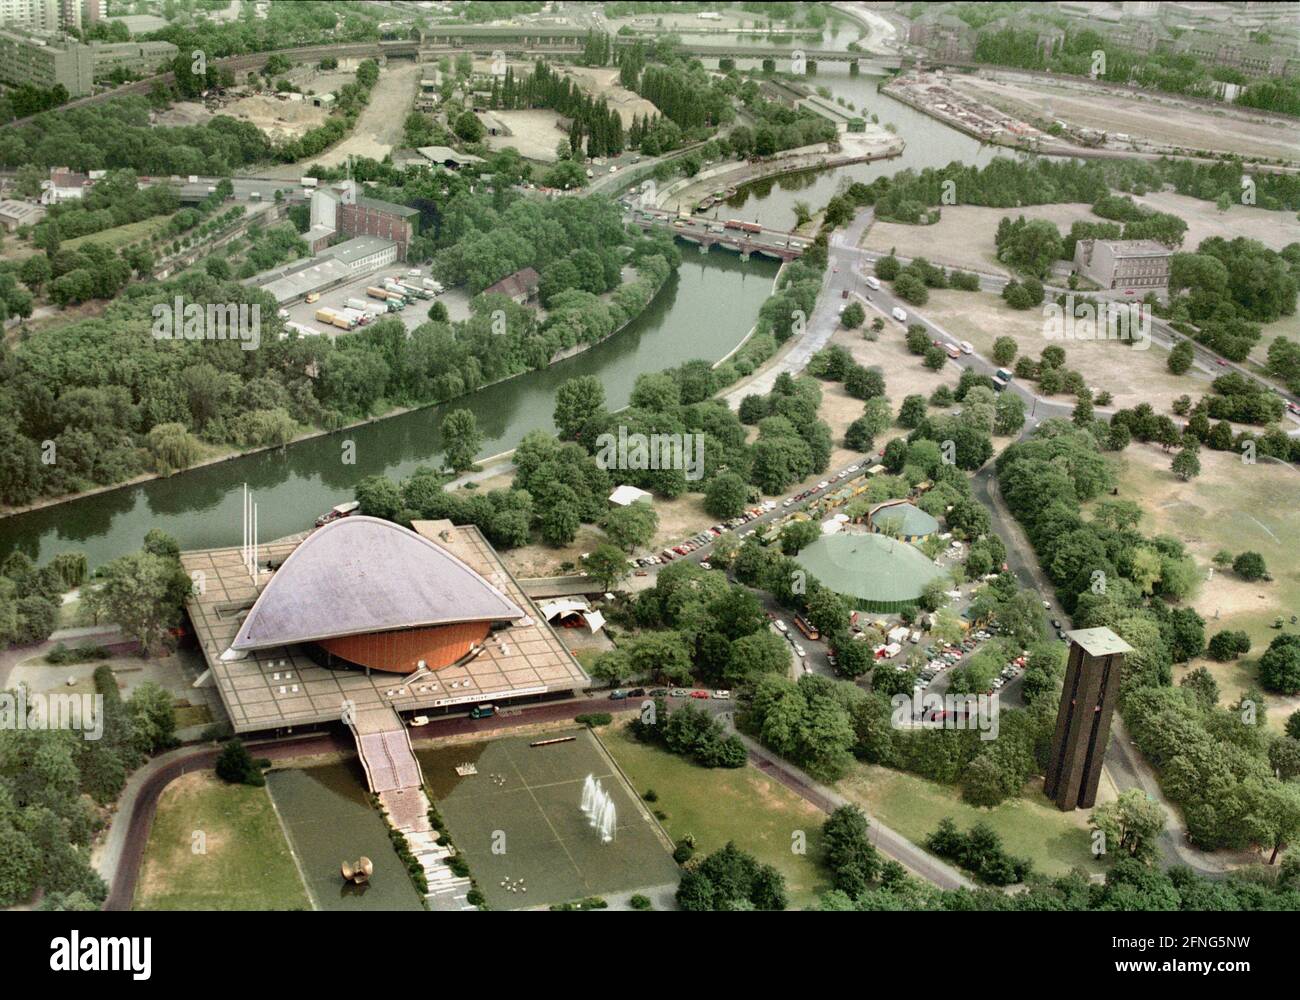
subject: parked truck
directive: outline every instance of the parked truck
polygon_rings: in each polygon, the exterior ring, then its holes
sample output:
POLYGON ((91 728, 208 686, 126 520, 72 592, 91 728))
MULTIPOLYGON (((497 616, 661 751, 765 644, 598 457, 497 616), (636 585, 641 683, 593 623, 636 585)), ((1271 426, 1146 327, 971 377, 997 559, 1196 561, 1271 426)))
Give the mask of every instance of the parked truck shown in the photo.
POLYGON ((326 323, 340 329, 351 330, 356 326, 356 322, 343 313, 327 307, 318 309, 315 314, 315 319, 320 322, 326 323))
POLYGON ((372 317, 371 313, 367 310, 360 310, 348 307, 346 307, 339 311, 342 315, 352 321, 354 325, 363 325, 367 324, 371 321, 372 317))
POLYGON ((422 287, 411 284, 407 282, 398 282, 398 287, 409 297, 413 296, 420 299, 429 299, 433 297, 432 292, 422 287))
POLYGON ((365 290, 369 296, 386 301, 388 312, 398 312, 405 307, 406 302, 399 292, 385 288, 369 287, 365 290))
POLYGON ((436 295, 440 294, 445 290, 443 285, 435 279, 429 278, 423 278, 421 284, 427 289, 431 291, 436 295))
POLYGON ((373 317, 384 314, 387 310, 386 307, 373 303, 361 298, 350 297, 346 301, 346 306, 350 309, 365 313, 373 317))

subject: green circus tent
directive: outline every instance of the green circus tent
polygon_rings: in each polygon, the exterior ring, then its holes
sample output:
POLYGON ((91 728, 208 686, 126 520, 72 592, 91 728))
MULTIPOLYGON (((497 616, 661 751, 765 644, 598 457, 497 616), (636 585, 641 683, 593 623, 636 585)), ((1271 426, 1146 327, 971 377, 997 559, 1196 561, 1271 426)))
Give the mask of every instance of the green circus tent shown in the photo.
POLYGON ((946 574, 912 544, 883 535, 839 532, 819 538, 801 551, 795 558, 808 572, 826 586, 847 598, 855 609, 883 613, 897 612, 916 604, 926 584, 946 574))

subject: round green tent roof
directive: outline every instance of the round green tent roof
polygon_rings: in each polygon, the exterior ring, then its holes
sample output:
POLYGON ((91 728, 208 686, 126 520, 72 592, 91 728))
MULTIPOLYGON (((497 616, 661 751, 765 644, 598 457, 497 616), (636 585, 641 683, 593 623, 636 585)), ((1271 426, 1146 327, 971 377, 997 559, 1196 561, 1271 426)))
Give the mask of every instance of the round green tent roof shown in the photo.
POLYGON ((905 606, 915 604, 926 584, 945 573, 912 544, 881 535, 840 532, 823 536, 802 550, 795 558, 807 571, 826 586, 854 602, 860 609, 884 612, 900 610, 905 606))
POLYGON ((938 523, 934 517, 909 503, 880 505, 871 515, 871 523, 877 530, 887 534, 893 533, 906 538, 921 537, 938 531, 938 523))

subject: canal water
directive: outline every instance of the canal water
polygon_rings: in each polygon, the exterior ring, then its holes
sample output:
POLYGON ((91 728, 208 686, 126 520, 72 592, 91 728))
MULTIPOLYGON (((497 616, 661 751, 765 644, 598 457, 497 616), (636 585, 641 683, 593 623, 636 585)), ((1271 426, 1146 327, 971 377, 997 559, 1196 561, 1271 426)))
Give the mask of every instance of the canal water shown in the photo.
MULTIPOLYGON (((985 144, 876 91, 876 86, 884 77, 864 75, 852 76, 847 64, 832 63, 819 66, 816 74, 803 81, 811 88, 823 87, 830 91, 833 100, 841 97, 868 121, 875 113, 881 126, 893 124, 895 132, 906 141, 903 154, 897 157, 824 170, 804 171, 747 184, 723 205, 707 214, 752 221, 777 229, 793 229, 796 223, 795 203, 804 201, 814 213, 825 205, 843 186, 853 182, 868 183, 881 176, 889 176, 907 169, 941 168, 954 160, 981 167, 1006 150, 985 144)), ((741 68, 757 66, 759 62, 736 61, 741 68)))
MULTIPOLYGON (((483 440, 480 458, 512 449, 531 429, 553 430, 554 395, 560 382, 580 374, 600 377, 611 409, 626 404, 636 376, 700 357, 714 362, 730 352, 750 330, 771 288, 778 264, 756 256, 747 262, 722 249, 704 255, 683 244, 683 264, 646 311, 623 331, 582 354, 444 404, 309 440, 282 450, 248 456, 0 520, 0 558, 17 549, 43 563, 61 551, 82 550, 93 567, 138 548, 146 531, 155 526, 174 536, 185 549, 239 544, 241 484, 248 483, 258 504, 259 536, 267 540, 306 529, 320 512, 351 497, 355 482, 367 475, 405 476, 421 465, 436 465, 442 448, 438 429, 447 411, 464 407, 475 413, 483 440), (354 446, 355 464, 342 462, 347 442, 354 446)), ((867 181, 908 168, 940 167, 954 161, 983 165, 1000 152, 876 92, 877 76, 851 76, 847 64, 823 64, 809 82, 892 125, 907 144, 901 157, 821 171, 808 171, 745 186, 720 210, 726 217, 752 219, 777 228, 793 228, 798 200, 817 210, 847 181, 867 181)), ((840 32, 840 46, 856 34, 840 32)))
POLYGON ((364 775, 358 761, 354 758, 341 763, 308 768, 273 771, 267 775, 268 787, 286 830, 314 907, 328 911, 422 910, 424 906, 405 866, 390 843, 386 822, 367 800, 364 775), (356 886, 343 882, 340 864, 354 862, 363 855, 373 862, 375 869, 368 885, 356 886))
POLYGON ((258 504, 259 538, 267 540, 307 529, 318 514, 351 497, 355 482, 368 475, 406 476, 421 465, 437 465, 441 449, 439 428, 446 411, 463 407, 474 412, 483 440, 481 457, 512 449, 531 429, 553 430, 554 397, 560 383, 577 375, 599 376, 611 409, 626 405, 636 377, 700 357, 714 362, 729 353, 747 335, 772 288, 778 262, 756 256, 746 262, 724 249, 705 254, 683 244, 683 263, 645 312, 621 332, 581 354, 443 404, 308 440, 283 449, 238 458, 135 486, 107 492, 0 520, 0 559, 17 548, 42 563, 63 550, 83 550, 92 567, 139 548, 145 532, 155 526, 175 537, 183 549, 238 545, 241 539, 241 486, 247 482, 258 504), (355 464, 343 464, 345 443, 354 443, 355 464))

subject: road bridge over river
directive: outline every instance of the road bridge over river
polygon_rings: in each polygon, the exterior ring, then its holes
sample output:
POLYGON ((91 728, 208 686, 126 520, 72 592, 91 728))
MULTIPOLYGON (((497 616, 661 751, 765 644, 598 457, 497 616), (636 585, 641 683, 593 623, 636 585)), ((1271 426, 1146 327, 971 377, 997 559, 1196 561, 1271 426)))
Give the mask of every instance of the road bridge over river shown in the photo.
POLYGON ((809 241, 805 238, 789 232, 760 226, 755 223, 724 222, 701 216, 685 217, 669 211, 649 208, 637 208, 628 221, 644 229, 666 228, 670 230, 678 239, 696 244, 703 253, 715 246, 721 246, 738 252, 746 261, 754 253, 785 261, 800 258, 809 241))

